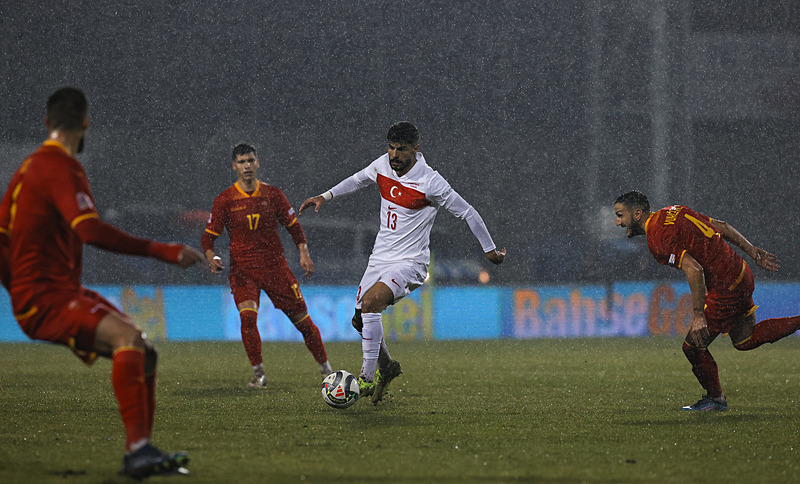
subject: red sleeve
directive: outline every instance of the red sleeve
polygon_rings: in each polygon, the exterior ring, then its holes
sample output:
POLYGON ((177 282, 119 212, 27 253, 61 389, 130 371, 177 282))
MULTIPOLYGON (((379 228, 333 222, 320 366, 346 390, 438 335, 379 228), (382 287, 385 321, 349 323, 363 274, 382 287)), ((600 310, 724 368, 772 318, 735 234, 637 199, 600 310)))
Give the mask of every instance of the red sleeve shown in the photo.
POLYGON ((86 218, 78 223, 74 228, 82 241, 102 249, 123 254, 146 256, 154 257, 170 263, 177 263, 181 252, 185 247, 180 244, 167 244, 135 237, 124 232, 96 218, 86 218))
POLYGON ((214 242, 217 237, 216 235, 213 235, 206 230, 201 237, 201 248, 204 253, 209 250, 213 251, 214 247, 214 242))
POLYGON ((307 242, 304 232, 295 212, 284 193, 280 190, 276 189, 275 196, 278 213, 277 214, 279 222, 285 227, 290 234, 295 244, 298 245, 307 242))
POLYGON ((216 198, 213 203, 211 215, 208 221, 203 234, 201 237, 201 247, 204 252, 208 250, 213 250, 215 239, 221 235, 225 227, 226 213, 226 208, 224 193, 216 198))

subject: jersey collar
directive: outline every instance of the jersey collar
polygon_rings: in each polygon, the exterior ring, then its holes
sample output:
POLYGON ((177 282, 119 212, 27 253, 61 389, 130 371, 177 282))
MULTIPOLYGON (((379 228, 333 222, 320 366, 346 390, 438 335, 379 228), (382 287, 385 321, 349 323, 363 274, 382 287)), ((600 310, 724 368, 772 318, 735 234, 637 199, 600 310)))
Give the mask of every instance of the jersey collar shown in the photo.
POLYGON ((234 185, 236 188, 243 196, 248 197, 253 197, 258 195, 260 190, 261 184, 259 181, 255 190, 252 194, 249 194, 243 190, 242 189, 238 184, 238 182, 234 183, 234 185))
POLYGON ((648 231, 648 227, 651 220, 655 214, 655 212, 651 212, 647 220, 644 225, 645 232, 645 236, 646 235, 648 231))
POLYGON ((58 141, 50 139, 49 139, 45 141, 44 140, 43 146, 47 146, 50 147, 50 146, 58 148, 65 152, 68 155, 70 155, 69 151, 63 144, 58 141))

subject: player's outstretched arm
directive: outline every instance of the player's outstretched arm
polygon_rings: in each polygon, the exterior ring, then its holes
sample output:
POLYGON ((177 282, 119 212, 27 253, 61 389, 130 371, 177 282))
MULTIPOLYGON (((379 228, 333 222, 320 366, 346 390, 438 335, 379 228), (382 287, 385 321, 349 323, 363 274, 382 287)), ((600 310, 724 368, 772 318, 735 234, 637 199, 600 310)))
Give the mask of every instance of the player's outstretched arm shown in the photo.
POLYGON ((755 261, 758 266, 766 270, 777 272, 780 266, 780 261, 777 256, 753 245, 736 229, 732 226, 724 221, 711 218, 711 223, 722 235, 724 239, 740 248, 755 261))
POLYGON ((504 260, 506 253, 506 249, 504 248, 501 250, 494 249, 485 253, 488 260, 492 262, 493 264, 497 265, 501 264, 504 260))
POLYGON ((203 259, 202 254, 196 249, 179 243, 163 243, 132 236, 100 220, 96 217, 91 217, 81 221, 75 226, 75 230, 83 242, 105 250, 123 254, 153 257, 186 268, 203 259))

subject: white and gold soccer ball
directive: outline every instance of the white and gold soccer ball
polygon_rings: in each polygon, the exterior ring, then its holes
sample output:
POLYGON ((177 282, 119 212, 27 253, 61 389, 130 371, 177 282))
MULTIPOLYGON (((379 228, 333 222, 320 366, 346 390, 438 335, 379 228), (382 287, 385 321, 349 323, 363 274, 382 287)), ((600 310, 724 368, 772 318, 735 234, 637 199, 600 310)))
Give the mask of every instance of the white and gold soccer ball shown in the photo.
POLYGON ((323 401, 334 408, 341 409, 347 408, 355 404, 359 397, 360 393, 358 382, 356 377, 352 374, 344 370, 337 370, 325 377, 323 381, 321 390, 323 401))

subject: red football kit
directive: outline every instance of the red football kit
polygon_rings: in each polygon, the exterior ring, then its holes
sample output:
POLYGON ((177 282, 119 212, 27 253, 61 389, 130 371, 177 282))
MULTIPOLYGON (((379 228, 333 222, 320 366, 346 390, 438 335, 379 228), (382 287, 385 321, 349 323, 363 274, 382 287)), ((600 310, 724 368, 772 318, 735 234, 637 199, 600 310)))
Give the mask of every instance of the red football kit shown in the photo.
POLYGON ((231 258, 229 280, 236 305, 247 300, 259 301, 260 290, 264 290, 272 301, 274 306, 290 315, 301 314, 307 311, 299 286, 286 261, 277 228, 279 223, 287 228, 295 244, 306 243, 306 237, 294 211, 285 195, 279 188, 260 182, 252 193, 247 193, 235 184, 219 195, 213 202, 212 213, 201 241, 203 251, 213 250, 214 242, 224 229, 229 233, 231 258))
POLYGON ((93 360, 94 336, 97 324, 109 312, 119 310, 97 293, 81 287, 82 257, 83 243, 89 243, 107 250, 136 255, 152 255, 171 262, 176 261, 183 246, 157 243, 133 237, 101 221, 96 210, 92 193, 82 165, 59 142, 48 140, 22 163, 12 177, 0 206, 0 239, 2 250, 0 277, 10 293, 14 314, 24 332, 31 338, 55 342, 69 346, 86 362, 93 360))
POLYGON ((651 214, 645 225, 648 247, 651 253, 660 264, 680 268, 684 255, 689 253, 703 268, 707 292, 705 313, 710 331, 725 333, 729 332, 734 317, 748 315, 756 309, 752 297, 754 286, 752 273, 748 265, 724 240, 721 233, 717 232, 706 215, 698 213, 687 207, 677 205, 664 208, 651 214))

